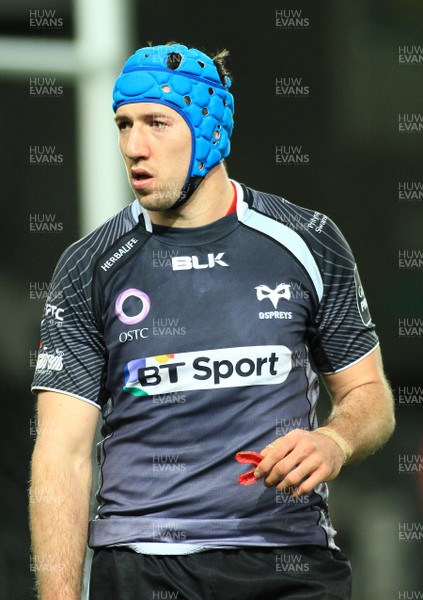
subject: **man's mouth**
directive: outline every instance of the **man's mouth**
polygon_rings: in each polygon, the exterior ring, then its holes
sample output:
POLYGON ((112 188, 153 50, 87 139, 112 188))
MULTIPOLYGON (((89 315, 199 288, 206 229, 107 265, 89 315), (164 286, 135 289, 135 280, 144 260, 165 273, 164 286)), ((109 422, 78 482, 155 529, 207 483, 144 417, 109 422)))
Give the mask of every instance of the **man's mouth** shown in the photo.
POLYGON ((141 190, 149 187, 153 183, 154 177, 150 172, 144 169, 140 169, 132 168, 130 172, 131 176, 131 184, 133 188, 137 190, 141 190))

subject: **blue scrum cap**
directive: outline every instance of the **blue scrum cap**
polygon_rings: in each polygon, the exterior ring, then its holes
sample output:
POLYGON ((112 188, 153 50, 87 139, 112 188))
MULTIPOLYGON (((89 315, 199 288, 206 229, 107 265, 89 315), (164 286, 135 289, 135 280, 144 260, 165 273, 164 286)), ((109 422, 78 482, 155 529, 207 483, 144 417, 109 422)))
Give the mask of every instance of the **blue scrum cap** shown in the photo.
POLYGON ((198 50, 177 44, 141 48, 127 60, 113 90, 113 111, 125 104, 141 102, 155 102, 168 106, 176 111, 184 118, 190 129, 192 137, 192 148, 191 159, 187 177, 180 197, 174 206, 179 206, 185 202, 199 185, 206 174, 228 156, 230 151, 230 138, 233 128, 234 99, 229 90, 231 82, 227 75, 221 83, 217 68, 210 57, 198 50))

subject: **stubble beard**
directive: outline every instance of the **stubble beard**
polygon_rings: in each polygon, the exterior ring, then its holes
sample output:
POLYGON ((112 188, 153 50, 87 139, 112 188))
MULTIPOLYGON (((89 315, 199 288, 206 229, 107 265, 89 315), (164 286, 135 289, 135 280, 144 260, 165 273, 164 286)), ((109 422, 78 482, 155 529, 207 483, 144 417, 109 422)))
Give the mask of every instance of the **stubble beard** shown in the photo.
POLYGON ((171 209, 177 201, 181 194, 182 190, 176 183, 173 184, 161 185, 156 186, 156 189, 148 190, 136 190, 136 194, 141 205, 148 210, 157 212, 171 209))

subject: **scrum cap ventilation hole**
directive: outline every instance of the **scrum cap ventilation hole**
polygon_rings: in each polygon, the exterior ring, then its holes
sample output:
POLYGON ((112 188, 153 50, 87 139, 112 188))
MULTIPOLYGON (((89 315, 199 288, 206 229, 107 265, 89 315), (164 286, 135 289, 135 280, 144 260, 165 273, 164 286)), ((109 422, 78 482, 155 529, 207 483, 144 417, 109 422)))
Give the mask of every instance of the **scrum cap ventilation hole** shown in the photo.
POLYGON ((178 52, 173 52, 168 55, 167 62, 167 68, 174 70, 178 69, 182 61, 182 55, 178 52))

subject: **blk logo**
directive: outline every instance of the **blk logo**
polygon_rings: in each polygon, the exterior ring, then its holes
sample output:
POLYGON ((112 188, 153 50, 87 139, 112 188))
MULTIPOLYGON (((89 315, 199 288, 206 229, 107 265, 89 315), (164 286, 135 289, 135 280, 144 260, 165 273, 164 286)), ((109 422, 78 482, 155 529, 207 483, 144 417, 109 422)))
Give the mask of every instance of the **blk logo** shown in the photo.
POLYGON ((267 298, 270 300, 276 311, 280 299, 290 300, 291 296, 290 285, 282 283, 276 286, 273 290, 267 286, 263 284, 255 287, 257 295, 257 299, 260 301, 267 298))
POLYGON ((230 266, 225 262, 222 259, 224 255, 224 251, 215 255, 210 252, 207 256, 207 262, 200 263, 200 259, 196 256, 172 256, 172 270, 186 270, 197 269, 195 270, 203 269, 212 268, 218 265, 224 267, 230 266))

